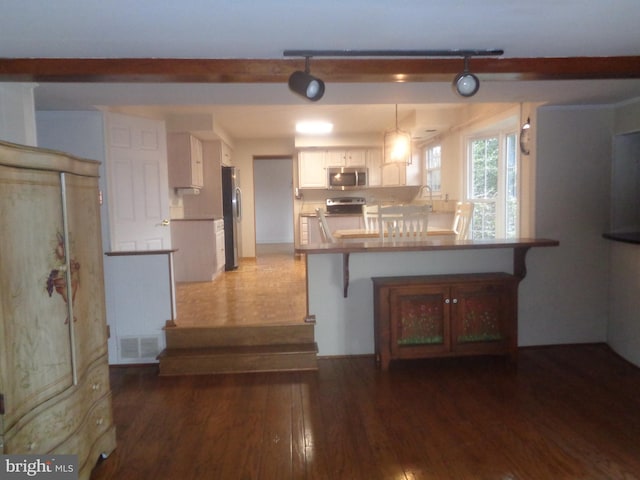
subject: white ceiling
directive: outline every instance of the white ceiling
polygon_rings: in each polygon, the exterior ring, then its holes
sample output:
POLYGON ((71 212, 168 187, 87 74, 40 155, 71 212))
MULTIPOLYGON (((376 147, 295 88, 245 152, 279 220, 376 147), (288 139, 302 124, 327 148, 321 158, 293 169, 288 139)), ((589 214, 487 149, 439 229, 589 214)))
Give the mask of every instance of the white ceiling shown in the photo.
MULTIPOLYGON (((526 2, 518 0, 350 0, 311 2, 284 0, 184 0, 177 2, 166 0, 3 0, 0 18, 0 57, 211 58, 281 58, 284 49, 432 49, 503 48, 505 57, 618 56, 640 54, 640 0, 539 0, 526 2)), ((400 111, 441 109, 443 104, 471 102, 539 102, 557 104, 610 104, 640 97, 640 80, 556 81, 534 82, 499 81, 484 80, 479 93, 469 101, 455 97, 448 82, 421 84, 328 84, 324 99, 313 105, 291 94, 285 84, 86 84, 42 83, 36 90, 36 106, 40 109, 73 109, 115 105, 122 111, 158 116, 195 111, 212 113, 217 125, 234 138, 291 136, 293 120, 301 117, 334 119, 337 131, 348 133, 373 128, 383 130, 393 125, 393 103, 401 104, 400 111)))

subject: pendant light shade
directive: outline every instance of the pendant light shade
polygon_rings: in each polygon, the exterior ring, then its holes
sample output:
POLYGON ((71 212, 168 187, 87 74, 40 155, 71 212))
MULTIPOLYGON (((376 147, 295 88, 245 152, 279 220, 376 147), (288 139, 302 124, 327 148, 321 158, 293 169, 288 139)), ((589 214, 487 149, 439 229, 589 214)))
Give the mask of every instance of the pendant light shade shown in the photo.
POLYGON ((398 128, 398 121, 397 104, 395 107, 395 129, 386 132, 384 136, 384 164, 394 163, 411 164, 411 134, 398 128))

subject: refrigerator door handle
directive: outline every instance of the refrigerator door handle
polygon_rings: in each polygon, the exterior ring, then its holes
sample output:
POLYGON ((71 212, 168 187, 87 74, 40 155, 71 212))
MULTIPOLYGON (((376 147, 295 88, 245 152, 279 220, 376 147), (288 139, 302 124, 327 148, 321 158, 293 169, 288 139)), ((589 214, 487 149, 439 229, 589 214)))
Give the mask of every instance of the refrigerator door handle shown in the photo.
POLYGON ((240 222, 242 217, 242 196, 240 188, 236 187, 236 219, 239 223, 240 222))

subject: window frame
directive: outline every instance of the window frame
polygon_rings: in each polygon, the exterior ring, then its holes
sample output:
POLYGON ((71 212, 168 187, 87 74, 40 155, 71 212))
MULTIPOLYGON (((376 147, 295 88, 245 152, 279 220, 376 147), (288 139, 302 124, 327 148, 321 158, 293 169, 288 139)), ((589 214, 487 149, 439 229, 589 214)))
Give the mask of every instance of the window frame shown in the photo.
MULTIPOLYGON (((518 136, 517 119, 511 121, 500 121, 487 128, 477 130, 464 137, 464 150, 465 154, 464 167, 464 191, 465 201, 471 201, 474 205, 489 204, 495 204, 495 214, 494 237, 482 237, 486 238, 517 238, 521 232, 522 212, 522 191, 521 187, 522 181, 521 155, 517 144, 518 136), (477 198, 473 195, 472 148, 473 142, 492 138, 498 138, 497 195, 494 199, 477 198), (515 209, 516 218, 514 224, 514 232, 507 237, 509 219, 508 219, 510 195, 510 187, 508 183, 509 176, 507 156, 510 152, 512 146, 515 163, 514 167, 516 176, 514 188, 516 193, 515 197, 517 205, 515 209), (512 141, 511 145, 507 144, 510 137, 512 141)), ((471 238, 474 238, 473 222, 470 231, 471 238)))
POLYGON ((422 185, 430 188, 432 196, 442 195, 442 145, 439 141, 435 143, 428 144, 423 147, 422 165, 423 169, 422 181, 422 185), (436 168, 430 168, 429 166, 431 153, 435 149, 439 149, 439 166, 436 168), (429 183, 429 179, 434 177, 429 173, 433 174, 434 171, 439 173, 440 184, 438 189, 436 189, 429 183))

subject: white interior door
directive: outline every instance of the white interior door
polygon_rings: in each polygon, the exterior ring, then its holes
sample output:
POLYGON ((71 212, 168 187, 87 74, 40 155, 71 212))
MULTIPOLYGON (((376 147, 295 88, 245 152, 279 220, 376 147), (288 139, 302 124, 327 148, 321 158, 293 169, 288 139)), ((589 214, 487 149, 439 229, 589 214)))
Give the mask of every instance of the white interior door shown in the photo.
POLYGON ((166 135, 165 123, 161 121, 112 113, 107 113, 106 120, 108 160, 107 164, 111 241, 112 249, 118 251, 158 250, 171 249, 171 240, 169 224, 169 208, 166 135))

